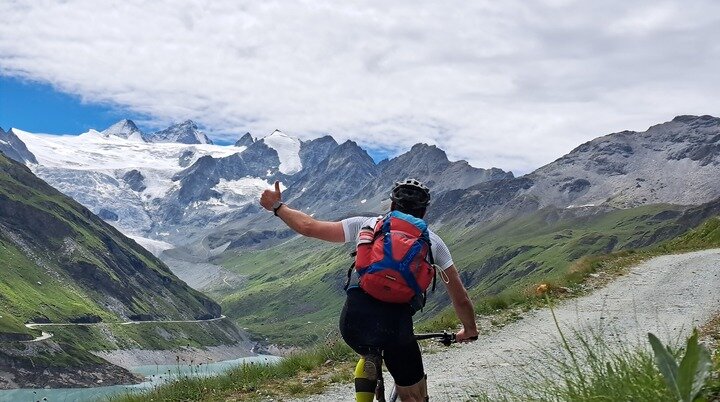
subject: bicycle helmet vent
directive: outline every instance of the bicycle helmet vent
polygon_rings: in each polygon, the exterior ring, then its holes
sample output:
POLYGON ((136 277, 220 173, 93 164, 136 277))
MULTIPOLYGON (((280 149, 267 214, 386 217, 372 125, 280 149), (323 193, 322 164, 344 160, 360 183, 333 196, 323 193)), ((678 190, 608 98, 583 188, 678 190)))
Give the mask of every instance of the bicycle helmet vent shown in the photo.
POLYGON ((414 179, 408 179, 396 182, 391 193, 391 200, 397 204, 406 207, 427 207, 430 202, 430 193, 428 187, 418 180, 414 179))

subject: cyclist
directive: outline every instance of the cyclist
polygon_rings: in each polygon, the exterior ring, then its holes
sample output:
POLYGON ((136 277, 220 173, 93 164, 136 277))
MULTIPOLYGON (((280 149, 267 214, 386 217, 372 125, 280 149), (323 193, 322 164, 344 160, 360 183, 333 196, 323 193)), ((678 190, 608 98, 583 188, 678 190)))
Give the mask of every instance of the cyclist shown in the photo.
MULTIPOLYGON (((346 301, 341 314, 340 323, 341 334, 348 345, 365 358, 361 360, 366 366, 356 368, 356 397, 358 401, 372 401, 377 381, 375 368, 381 363, 376 356, 380 350, 386 366, 395 381, 399 397, 403 402, 427 401, 427 386, 419 346, 413 335, 412 316, 414 312, 409 305, 382 302, 373 298, 358 287, 354 286, 348 289, 346 301)), ((361 229, 368 226, 374 227, 379 217, 354 217, 335 222, 318 220, 283 203, 279 184, 276 180, 274 188, 265 190, 260 199, 260 204, 280 218, 286 225, 299 234, 332 242, 346 242, 357 241, 361 229)), ((433 258, 446 286, 455 311, 464 327, 455 335, 458 342, 467 342, 477 338, 478 333, 473 305, 454 265, 448 248, 439 236, 429 230, 433 258)), ((395 184, 391 192, 391 209, 423 219, 430 200, 430 190, 418 180, 408 179, 395 184)))

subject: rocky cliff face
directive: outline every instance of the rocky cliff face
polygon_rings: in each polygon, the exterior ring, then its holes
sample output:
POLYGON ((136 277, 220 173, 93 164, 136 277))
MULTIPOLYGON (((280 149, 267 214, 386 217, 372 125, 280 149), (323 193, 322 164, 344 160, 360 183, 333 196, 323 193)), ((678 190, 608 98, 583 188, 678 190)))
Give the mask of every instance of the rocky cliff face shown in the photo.
POLYGON ((178 199, 186 205, 196 201, 205 201, 211 198, 221 198, 222 194, 213 188, 222 180, 233 181, 248 177, 272 177, 278 173, 280 162, 277 152, 260 140, 250 145, 244 152, 221 158, 214 158, 210 156, 205 156, 199 159, 191 166, 174 176, 172 180, 180 183, 180 188, 178 192, 178 199))
POLYGON ((433 211, 432 216, 437 220, 451 221, 457 210, 475 221, 487 221, 550 206, 565 208, 594 207, 627 208, 642 205, 663 203, 683 205, 699 205, 720 197, 720 186, 714 178, 720 176, 720 119, 710 116, 679 116, 671 121, 651 127, 645 132, 624 131, 600 137, 581 145, 563 157, 521 178, 495 183, 498 187, 481 185, 443 195, 443 211, 433 211))
POLYGON ((604 136, 583 144, 565 156, 550 164, 539 169, 531 174, 537 184, 526 192, 540 198, 541 205, 574 206, 591 204, 595 205, 606 204, 623 208, 644 204, 665 203, 692 205, 704 203, 720 196, 720 186, 713 185, 710 178, 720 174, 720 119, 709 116, 679 116, 671 121, 651 127, 645 132, 625 131, 604 136))
POLYGON ((249 132, 246 132, 235 144, 235 146, 240 147, 247 147, 253 144, 255 140, 249 132))
POLYGON ((316 166, 327 158, 330 154, 338 145, 334 138, 328 135, 302 143, 300 148, 299 155, 302 165, 305 170, 308 170, 316 166))
POLYGON ((26 146, 11 129, 7 133, 0 127, 0 151, 8 157, 21 163, 32 163, 37 164, 37 160, 33 154, 28 150, 26 146))
POLYGON ((300 207, 309 208, 315 211, 321 210, 336 209, 337 206, 354 199, 357 195, 358 190, 377 177, 377 168, 371 157, 354 142, 348 141, 332 149, 328 156, 316 165, 308 168, 304 175, 290 185, 287 192, 288 198, 300 207))

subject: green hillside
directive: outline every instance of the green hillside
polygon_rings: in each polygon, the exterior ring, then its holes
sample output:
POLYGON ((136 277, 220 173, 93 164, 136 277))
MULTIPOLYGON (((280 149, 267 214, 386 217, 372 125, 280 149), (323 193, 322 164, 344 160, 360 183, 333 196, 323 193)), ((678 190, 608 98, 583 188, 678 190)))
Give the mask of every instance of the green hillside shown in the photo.
MULTIPOLYGON (((526 297, 526 290, 541 281, 565 285, 581 280, 580 275, 569 271, 574 262, 587 255, 597 255, 619 250, 643 248, 677 236, 698 225, 709 216, 718 213, 718 202, 695 208, 666 205, 653 205, 621 210, 611 209, 588 209, 563 210, 547 208, 526 216, 483 226, 470 225, 460 229, 455 226, 434 226, 450 247, 455 263, 480 313, 500 308, 526 297)), ((351 262, 351 245, 334 245, 311 239, 295 238, 268 250, 226 253, 214 262, 249 278, 243 289, 217 289, 212 293, 221 303, 225 312, 241 326, 269 341, 284 344, 312 343, 336 328, 344 293, 342 289, 347 269, 351 262)), ((418 320, 432 319, 447 310, 449 300, 443 286, 438 283, 438 290, 430 296, 425 311, 417 315, 418 320)))
POLYGON ((131 381, 132 375, 93 356, 89 351, 127 348, 166 349, 181 346, 206 346, 236 343, 241 338, 234 326, 226 322, 123 326, 118 322, 158 320, 203 320, 220 316, 220 306, 206 296, 194 290, 181 281, 157 258, 85 208, 39 179, 25 166, 8 159, 0 153, 0 388, 4 388, 5 378, 12 378, 16 384, 32 386, 57 385, 87 385, 82 381, 63 382, 66 372, 93 366, 87 384, 94 384, 93 375, 103 375, 107 383, 131 381), (26 329, 25 323, 94 323, 96 327, 52 327, 53 338, 39 343, 21 343, 40 335, 40 329, 26 329))
POLYGON ((43 270, 36 269, 37 265, 13 244, 4 239, 0 238, 0 258, 3 262, 2 281, 0 285, 0 308, 3 313, 0 322, 0 332, 30 333, 31 331, 24 327, 23 322, 36 320, 40 317, 44 317, 53 322, 65 322, 69 319, 90 315, 99 316, 106 322, 120 319, 110 312, 102 309, 80 287, 68 280, 61 282, 43 270))
POLYGON ((141 315, 155 319, 190 319, 202 316, 219 316, 219 307, 209 299, 177 279, 162 262, 76 202, 65 196, 36 177, 24 166, 0 156, 0 258, 3 262, 0 305, 5 313, 2 320, 67 322, 89 316, 97 316, 104 320, 118 320, 141 315))

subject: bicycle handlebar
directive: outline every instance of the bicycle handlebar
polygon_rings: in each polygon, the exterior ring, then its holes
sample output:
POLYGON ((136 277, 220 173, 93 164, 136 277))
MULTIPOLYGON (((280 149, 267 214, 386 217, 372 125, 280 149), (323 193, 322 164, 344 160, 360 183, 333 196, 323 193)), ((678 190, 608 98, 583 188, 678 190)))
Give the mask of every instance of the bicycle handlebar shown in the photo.
MULTIPOLYGON (((457 342, 456 338, 456 334, 451 332, 443 331, 444 332, 433 333, 415 334, 415 339, 417 340, 434 339, 438 339, 439 342, 446 346, 448 346, 453 343, 457 342)), ((477 337, 472 337, 473 340, 477 339, 477 337)))

